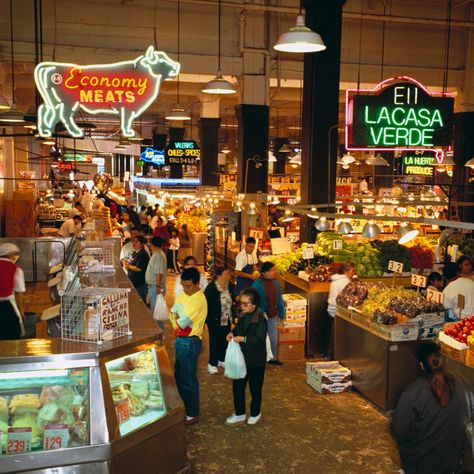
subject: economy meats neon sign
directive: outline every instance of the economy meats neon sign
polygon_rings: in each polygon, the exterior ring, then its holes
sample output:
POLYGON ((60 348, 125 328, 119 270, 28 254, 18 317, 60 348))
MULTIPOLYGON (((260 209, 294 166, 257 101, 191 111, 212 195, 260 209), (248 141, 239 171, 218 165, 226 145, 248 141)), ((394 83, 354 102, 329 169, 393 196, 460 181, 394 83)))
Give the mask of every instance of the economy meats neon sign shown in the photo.
POLYGON ((378 150, 397 149, 425 149, 433 147, 450 147, 452 139, 452 126, 454 103, 454 97, 450 94, 431 94, 420 82, 408 77, 401 77, 385 80, 372 90, 346 90, 346 146, 347 150, 370 149, 378 150))
POLYGON ((174 77, 179 74, 180 64, 170 59, 164 52, 156 51, 150 45, 145 54, 133 60, 109 64, 85 66, 67 63, 44 62, 37 65, 34 72, 35 82, 44 102, 38 109, 38 134, 43 137, 52 136, 57 123, 62 122, 70 136, 81 138, 85 133, 74 121, 74 114, 81 109, 91 114, 110 114, 120 116, 122 136, 133 137, 135 133, 132 127, 134 119, 140 116, 153 102, 158 96, 161 82, 169 77, 174 77))

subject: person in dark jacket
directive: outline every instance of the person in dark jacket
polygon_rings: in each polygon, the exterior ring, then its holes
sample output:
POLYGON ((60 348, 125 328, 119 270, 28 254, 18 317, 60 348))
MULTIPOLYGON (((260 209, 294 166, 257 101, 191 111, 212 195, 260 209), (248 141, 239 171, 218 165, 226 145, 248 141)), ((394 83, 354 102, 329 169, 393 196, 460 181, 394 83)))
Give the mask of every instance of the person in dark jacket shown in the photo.
POLYGON ((215 270, 214 280, 207 286, 204 292, 208 305, 208 312, 206 322, 209 333, 209 360, 207 370, 210 375, 218 374, 218 366, 224 367, 225 354, 227 347, 227 342, 226 338, 230 330, 230 325, 232 317, 232 306, 233 304, 232 291, 229 284, 230 274, 228 270, 222 267, 215 270))
POLYGON ((246 418, 246 410, 245 393, 248 382, 252 398, 250 409, 250 416, 246 423, 253 426, 261 420, 261 408, 262 392, 266 363, 266 348, 267 322, 265 316, 259 309, 259 294, 255 288, 249 287, 242 290, 240 294, 240 304, 242 312, 236 325, 227 337, 228 342, 232 339, 240 344, 245 359, 247 374, 245 378, 233 380, 233 395, 235 412, 225 420, 227 424, 234 424, 244 422, 246 418))
POLYGON ((468 406, 466 392, 461 383, 443 369, 443 358, 437 345, 430 342, 420 346, 418 350, 418 356, 424 375, 411 383, 401 396, 393 416, 392 425, 392 433, 398 445, 404 469, 407 474, 445 474, 458 472, 460 467, 468 413, 468 406))
POLYGON ((128 277, 142 300, 146 303, 147 289, 146 279, 145 278, 146 272, 150 258, 148 253, 145 248, 146 240, 141 234, 132 239, 134 252, 131 257, 131 261, 125 260, 124 267, 127 271, 128 277))

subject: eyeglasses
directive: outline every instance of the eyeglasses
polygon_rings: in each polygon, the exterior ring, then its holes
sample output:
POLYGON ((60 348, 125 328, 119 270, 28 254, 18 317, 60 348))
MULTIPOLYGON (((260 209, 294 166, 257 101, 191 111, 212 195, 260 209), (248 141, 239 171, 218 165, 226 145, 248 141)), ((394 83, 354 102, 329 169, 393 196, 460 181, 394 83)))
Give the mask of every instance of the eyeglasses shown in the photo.
POLYGON ((245 302, 241 301, 240 305, 243 306, 250 306, 254 304, 250 302, 245 302))

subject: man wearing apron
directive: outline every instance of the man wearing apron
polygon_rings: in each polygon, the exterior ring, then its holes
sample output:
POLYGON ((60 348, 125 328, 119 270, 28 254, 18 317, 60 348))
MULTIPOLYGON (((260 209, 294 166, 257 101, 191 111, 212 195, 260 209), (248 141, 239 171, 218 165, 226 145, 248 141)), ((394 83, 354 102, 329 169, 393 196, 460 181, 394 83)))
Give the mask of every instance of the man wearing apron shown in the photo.
POLYGON ((241 290, 251 286, 254 280, 259 277, 256 266, 258 262, 258 259, 255 253, 256 240, 252 237, 247 238, 245 246, 243 250, 237 254, 236 259, 235 273, 236 277, 236 295, 239 295, 241 290))
POLYGON ((11 243, 2 243, 0 246, 0 340, 12 340, 19 339, 24 333, 23 321, 25 317, 24 314, 21 294, 26 291, 23 271, 15 264, 19 257, 20 252, 18 247, 11 243))

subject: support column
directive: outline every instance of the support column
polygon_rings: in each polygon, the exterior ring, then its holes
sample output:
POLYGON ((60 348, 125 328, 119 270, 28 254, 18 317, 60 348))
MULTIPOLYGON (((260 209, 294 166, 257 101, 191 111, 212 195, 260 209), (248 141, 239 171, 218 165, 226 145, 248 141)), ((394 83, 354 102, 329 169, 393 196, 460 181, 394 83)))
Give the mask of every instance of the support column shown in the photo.
MULTIPOLYGON (((183 128, 170 127, 169 130, 170 141, 181 141, 184 139, 185 129, 183 128)), ((169 177, 176 179, 183 179, 183 166, 179 164, 170 164, 170 173, 169 177)))
POLYGON ((200 123, 200 135, 201 157, 200 169, 201 171, 201 185, 206 186, 216 186, 219 184, 218 167, 218 137, 220 125, 220 118, 201 118, 200 123))
POLYGON ((253 105, 243 104, 236 107, 236 113, 238 121, 238 157, 237 180, 237 188, 239 192, 248 193, 267 192, 268 180, 268 147, 269 107, 265 105, 253 105))
MULTIPOLYGON (((335 201, 336 164, 338 133, 339 88, 342 15, 342 10, 345 0, 301 0, 306 13, 306 25, 321 35, 326 46, 326 50, 316 53, 305 54, 304 63, 303 116, 302 175, 301 193, 302 203, 309 204, 322 204, 335 201)), ((311 239, 310 219, 301 219, 301 240, 311 239)))
POLYGON ((287 160, 288 154, 283 152, 279 151, 282 146, 289 143, 289 138, 277 137, 274 140, 274 154, 277 160, 274 164, 273 173, 281 175, 285 174, 285 168, 287 160))

